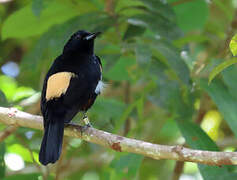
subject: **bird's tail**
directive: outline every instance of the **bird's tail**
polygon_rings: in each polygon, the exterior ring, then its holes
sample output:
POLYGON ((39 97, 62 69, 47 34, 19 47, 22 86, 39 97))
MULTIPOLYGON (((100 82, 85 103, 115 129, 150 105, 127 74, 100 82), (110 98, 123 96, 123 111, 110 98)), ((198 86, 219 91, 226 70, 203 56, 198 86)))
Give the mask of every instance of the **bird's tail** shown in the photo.
POLYGON ((51 118, 45 125, 45 127, 43 139, 41 145, 39 156, 39 160, 43 165, 47 165, 49 163, 54 163, 59 159, 61 152, 63 139, 64 129, 64 121, 60 118, 56 120, 55 120, 51 118))

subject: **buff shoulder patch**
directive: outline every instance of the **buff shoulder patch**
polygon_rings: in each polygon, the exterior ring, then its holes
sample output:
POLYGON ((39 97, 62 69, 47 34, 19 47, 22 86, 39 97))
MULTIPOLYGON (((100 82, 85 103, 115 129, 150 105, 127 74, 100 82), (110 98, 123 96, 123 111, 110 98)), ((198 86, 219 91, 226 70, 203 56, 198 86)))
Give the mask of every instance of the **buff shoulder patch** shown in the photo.
POLYGON ((76 76, 76 74, 69 72, 60 72, 55 74, 54 74, 49 77, 47 83, 46 95, 46 99, 47 101, 54 98, 60 97, 61 95, 66 93, 67 89, 69 86, 71 78, 76 76))

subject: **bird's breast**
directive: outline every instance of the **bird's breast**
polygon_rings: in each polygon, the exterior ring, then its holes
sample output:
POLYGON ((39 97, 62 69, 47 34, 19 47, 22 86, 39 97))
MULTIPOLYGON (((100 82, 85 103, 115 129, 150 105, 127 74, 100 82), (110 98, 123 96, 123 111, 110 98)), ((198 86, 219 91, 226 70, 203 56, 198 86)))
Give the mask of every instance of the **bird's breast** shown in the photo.
POLYGON ((95 89, 95 93, 98 94, 100 94, 103 90, 105 86, 105 85, 102 80, 103 79, 99 80, 97 85, 95 89))

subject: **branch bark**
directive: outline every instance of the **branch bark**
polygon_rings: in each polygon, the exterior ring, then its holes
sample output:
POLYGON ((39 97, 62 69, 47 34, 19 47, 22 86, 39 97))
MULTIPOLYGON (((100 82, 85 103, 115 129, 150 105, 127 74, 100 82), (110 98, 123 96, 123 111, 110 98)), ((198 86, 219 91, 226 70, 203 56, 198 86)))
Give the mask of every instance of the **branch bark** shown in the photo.
POLYGON ((172 180, 179 180, 184 168, 184 162, 182 161, 177 161, 175 166, 174 171, 172 178, 172 180))
POLYGON ((0 142, 4 141, 6 138, 16 131, 18 127, 14 125, 11 125, 9 126, 2 131, 0 133, 0 142))
MULTIPOLYGON (((197 150, 186 148, 182 146, 171 146, 154 144, 147 142, 139 140, 124 137, 113 134, 93 128, 88 128, 81 136, 81 126, 77 125, 66 125, 65 130, 65 135, 77 138, 80 138, 86 141, 93 143, 121 152, 127 152, 139 154, 148 157, 158 160, 161 159, 166 159, 180 161, 186 161, 198 163, 202 164, 215 165, 221 166, 222 165, 237 165, 237 152, 219 152, 209 151, 197 150)), ((40 116, 33 115, 11 108, 6 108, 0 107, 0 122, 9 125, 13 125, 43 130, 42 117, 40 116)))

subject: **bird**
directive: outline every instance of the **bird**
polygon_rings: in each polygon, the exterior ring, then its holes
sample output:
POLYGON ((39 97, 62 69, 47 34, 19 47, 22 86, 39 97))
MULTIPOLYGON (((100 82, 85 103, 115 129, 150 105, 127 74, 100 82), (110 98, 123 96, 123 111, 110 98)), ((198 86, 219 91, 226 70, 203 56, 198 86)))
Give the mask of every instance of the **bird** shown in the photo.
MULTIPOLYGON (((90 33, 84 30, 79 30, 72 35, 65 45, 61 54, 54 61, 44 79, 41 98, 41 110, 43 118, 44 133, 39 154, 39 161, 44 165, 51 163, 55 163, 59 158, 61 153, 64 133, 64 125, 69 123, 78 112, 83 112, 83 119, 88 120, 86 114, 87 110, 94 104, 96 98, 101 92, 104 85, 102 81, 102 66, 100 58, 94 54, 94 40, 101 32, 90 33)), ((89 121, 85 121, 85 127, 91 126, 89 121)))

